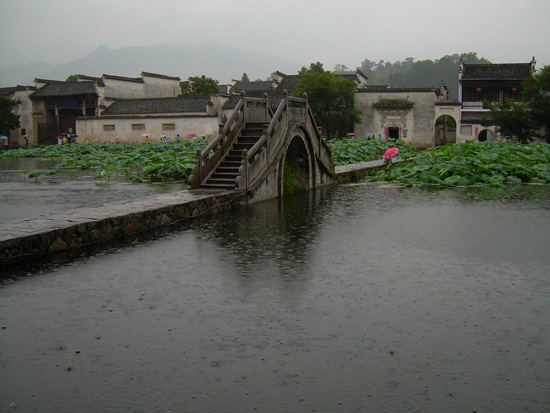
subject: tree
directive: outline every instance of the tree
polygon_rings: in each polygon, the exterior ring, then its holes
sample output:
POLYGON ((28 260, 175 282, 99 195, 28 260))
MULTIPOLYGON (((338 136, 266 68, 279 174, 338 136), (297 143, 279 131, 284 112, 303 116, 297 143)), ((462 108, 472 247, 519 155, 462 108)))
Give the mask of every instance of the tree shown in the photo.
POLYGON ((304 65, 299 72, 300 75, 303 75, 309 72, 322 73, 326 72, 325 71, 323 67, 323 64, 319 62, 315 62, 317 63, 311 63, 309 69, 307 69, 304 65))
POLYGON ((517 102, 513 99, 507 99, 502 103, 492 103, 485 101, 491 112, 492 120, 487 123, 497 125, 504 136, 509 136, 513 139, 515 139, 522 143, 526 143, 532 140, 534 136, 538 136, 538 126, 534 119, 533 114, 528 105, 522 102, 517 102))
POLYGON ((19 116, 15 115, 13 112, 18 102, 6 96, 0 96, 0 133, 3 135, 8 135, 10 130, 18 128, 20 126, 19 121, 19 116))
POLYGON ((354 94, 355 84, 351 81, 328 72, 307 71, 301 78, 293 95, 300 97, 306 92, 308 97, 308 102, 317 123, 322 129, 327 137, 342 137, 353 128, 353 123, 360 121, 360 111, 354 108, 354 94))
POLYGON ((458 99, 458 77, 457 75, 458 63, 461 58, 467 64, 480 63, 486 64, 491 62, 484 58, 479 58, 475 52, 459 54, 446 55, 439 59, 416 61, 413 57, 409 57, 402 61, 397 61, 393 63, 381 60, 377 62, 366 59, 362 62, 359 68, 368 78, 371 85, 390 85, 394 87, 437 87, 443 80, 448 87, 450 95, 450 99, 458 99))
POLYGON ((249 78, 246 72, 244 72, 241 79, 242 82, 250 82, 249 78))
POLYGON ((334 68, 333 73, 338 74, 348 74, 353 73, 353 71, 349 69, 346 65, 342 64, 337 64, 334 68))
POLYGON ((546 142, 550 144, 550 66, 547 65, 542 68, 540 72, 527 79, 524 83, 524 96, 531 111, 533 118, 538 125, 546 127, 546 142))
POLYGON ((218 86, 219 81, 203 75, 200 76, 190 77, 189 76, 188 81, 181 82, 180 85, 181 91, 180 96, 193 97, 205 97, 209 96, 218 92, 218 86))
POLYGON ((78 81, 78 77, 82 76, 86 76, 85 75, 79 74, 72 74, 67 77, 66 82, 76 82, 78 81))

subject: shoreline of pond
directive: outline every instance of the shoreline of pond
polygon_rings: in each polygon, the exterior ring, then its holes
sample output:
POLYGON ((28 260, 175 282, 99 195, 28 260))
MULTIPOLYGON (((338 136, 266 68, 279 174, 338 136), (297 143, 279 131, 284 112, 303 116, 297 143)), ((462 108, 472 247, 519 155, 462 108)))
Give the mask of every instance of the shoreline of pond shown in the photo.
MULTIPOLYGON (((184 190, 167 194, 153 195, 138 199, 113 202, 97 206, 74 209, 62 213, 56 212, 16 221, 0 222, 0 264, 16 264, 24 260, 33 259, 55 253, 76 249, 143 232, 152 230, 179 222, 237 207, 244 197, 243 192, 215 190, 184 190)), ((373 170, 387 167, 385 162, 379 160, 336 167, 335 183, 355 182, 371 174, 373 170)))

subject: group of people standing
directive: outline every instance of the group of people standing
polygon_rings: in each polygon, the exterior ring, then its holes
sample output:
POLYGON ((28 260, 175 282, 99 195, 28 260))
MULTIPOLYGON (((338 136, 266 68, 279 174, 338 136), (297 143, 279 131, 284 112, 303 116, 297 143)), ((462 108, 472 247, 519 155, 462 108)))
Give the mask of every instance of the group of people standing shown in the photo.
POLYGON ((379 142, 385 141, 381 134, 378 134, 378 138, 373 132, 371 135, 371 132, 367 132, 364 136, 364 139, 365 141, 376 140, 379 142))

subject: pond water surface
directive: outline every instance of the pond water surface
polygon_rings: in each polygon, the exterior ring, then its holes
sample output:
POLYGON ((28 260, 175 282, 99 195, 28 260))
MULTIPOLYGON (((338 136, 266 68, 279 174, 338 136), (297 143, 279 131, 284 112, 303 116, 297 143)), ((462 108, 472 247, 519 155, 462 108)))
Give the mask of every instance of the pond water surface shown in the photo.
POLYGON ((367 184, 339 186, 279 201, 275 200, 196 221, 165 234, 111 245, 88 253, 5 270, 0 292, 0 411, 79 412, 340 412, 550 412, 550 235, 550 189, 544 186, 497 189, 457 189, 432 191, 367 184))
POLYGON ((56 170, 54 161, 41 159, 25 158, 21 159, 0 159, 0 221, 18 220, 35 217, 45 213, 62 212, 68 209, 99 205, 110 202, 138 198, 145 196, 186 189, 189 185, 180 183, 164 184, 160 183, 136 184, 129 183, 124 176, 113 176, 108 179, 96 179, 97 170, 74 170, 48 176, 48 172, 56 170), (31 171, 43 172, 38 178, 28 178, 31 171))

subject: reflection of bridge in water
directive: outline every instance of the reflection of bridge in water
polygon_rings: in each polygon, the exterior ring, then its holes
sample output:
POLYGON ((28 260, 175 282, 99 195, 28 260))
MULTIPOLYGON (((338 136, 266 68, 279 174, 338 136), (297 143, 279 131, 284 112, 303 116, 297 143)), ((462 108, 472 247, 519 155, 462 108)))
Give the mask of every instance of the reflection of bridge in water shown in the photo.
POLYGON ((304 188, 311 189, 332 183, 336 177, 330 149, 326 142, 322 139, 308 104, 307 96, 300 98, 292 97, 285 91, 277 109, 273 112, 266 93, 263 98, 250 98, 242 94, 239 102, 216 138, 201 152, 197 154, 197 164, 190 178, 190 183, 193 188, 219 188, 244 192, 245 202, 256 202, 282 196, 285 191, 285 180, 292 179, 304 188))

